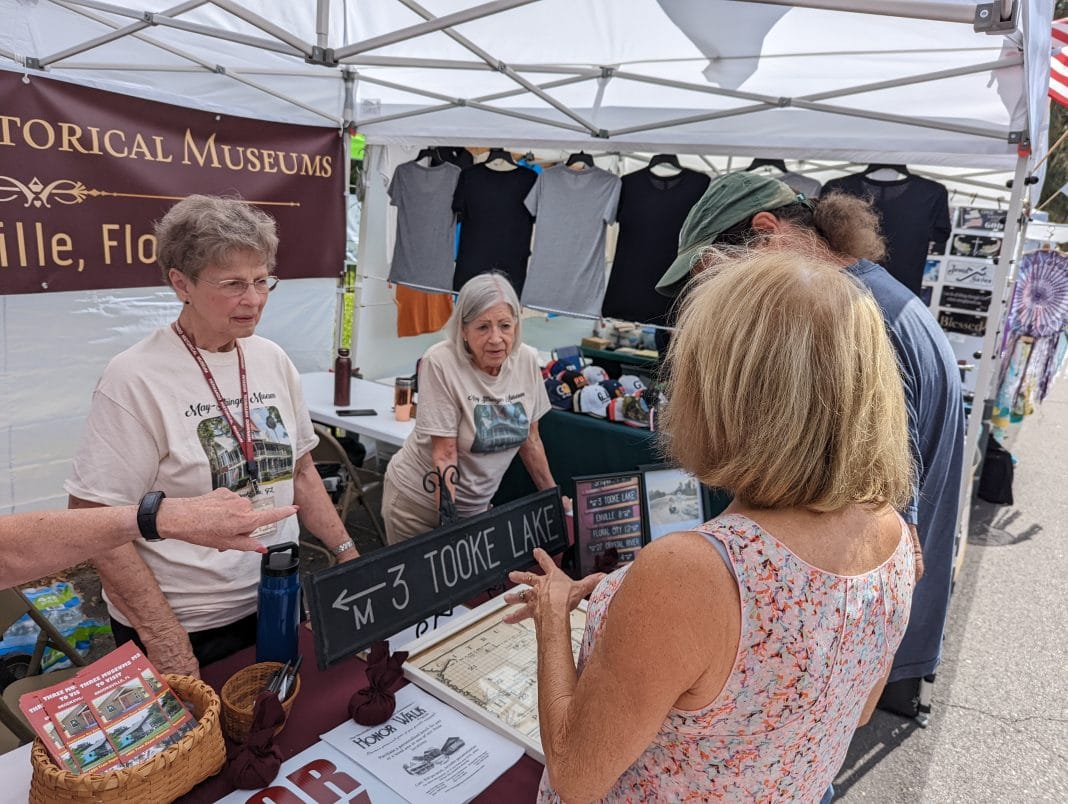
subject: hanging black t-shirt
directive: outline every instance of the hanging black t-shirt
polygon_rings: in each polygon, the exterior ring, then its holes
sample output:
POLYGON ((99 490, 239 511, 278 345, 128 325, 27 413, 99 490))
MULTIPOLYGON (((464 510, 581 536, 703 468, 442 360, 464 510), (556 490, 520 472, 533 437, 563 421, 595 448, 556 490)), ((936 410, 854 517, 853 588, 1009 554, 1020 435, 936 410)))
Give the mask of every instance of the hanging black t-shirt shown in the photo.
POLYGON ((619 232, 614 260, 602 309, 603 315, 633 321, 664 325, 672 300, 656 292, 655 286, 677 255, 680 231, 687 214, 708 187, 710 180, 707 175, 691 170, 684 170, 676 176, 660 177, 647 168, 623 176, 617 215, 619 232))
POLYGON ((533 170, 522 167, 506 171, 496 171, 480 163, 462 171, 453 196, 453 208, 461 222, 459 246, 454 276, 454 289, 459 290, 466 281, 479 274, 492 270, 502 271, 509 276, 518 295, 522 293, 530 250, 533 219, 523 202, 538 178, 533 170))
POLYGON ((862 174, 856 174, 828 181, 824 186, 822 196, 834 191, 839 191, 855 197, 870 198, 881 215, 883 232, 886 239, 888 255, 881 263, 891 275, 917 295, 921 294, 922 279, 930 241, 943 245, 951 231, 947 189, 939 183, 919 176, 909 175, 900 179, 881 181, 862 174))

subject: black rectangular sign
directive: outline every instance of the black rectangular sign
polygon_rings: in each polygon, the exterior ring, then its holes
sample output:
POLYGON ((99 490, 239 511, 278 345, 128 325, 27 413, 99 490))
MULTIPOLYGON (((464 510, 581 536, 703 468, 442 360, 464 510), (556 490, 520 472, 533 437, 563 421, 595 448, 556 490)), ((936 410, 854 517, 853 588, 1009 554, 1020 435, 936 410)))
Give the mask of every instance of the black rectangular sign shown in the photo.
POLYGON ((992 295, 991 291, 965 287, 952 286, 946 285, 942 289, 939 303, 942 307, 981 312, 988 312, 992 295))
POLYGON ((553 488, 510 502, 450 526, 443 527, 320 572, 307 579, 306 586, 319 668, 324 669, 411 625, 504 581, 509 571, 533 564, 532 550, 539 546, 551 554, 564 550, 568 545, 559 488, 553 488))
POLYGON ((986 331, 987 319, 981 316, 942 310, 938 314, 938 322, 943 329, 949 332, 967 335, 984 336, 986 331))

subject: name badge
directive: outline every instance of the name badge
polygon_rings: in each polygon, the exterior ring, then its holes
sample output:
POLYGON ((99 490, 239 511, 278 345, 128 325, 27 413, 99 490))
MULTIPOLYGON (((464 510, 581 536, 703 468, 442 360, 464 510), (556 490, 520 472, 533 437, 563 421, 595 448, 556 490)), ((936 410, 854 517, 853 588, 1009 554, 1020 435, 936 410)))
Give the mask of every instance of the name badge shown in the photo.
MULTIPOLYGON (((260 494, 251 498, 253 509, 257 511, 276 507, 275 499, 273 495, 260 494)), ((250 534, 250 538, 265 539, 274 535, 277 529, 277 523, 270 523, 259 527, 250 534)))

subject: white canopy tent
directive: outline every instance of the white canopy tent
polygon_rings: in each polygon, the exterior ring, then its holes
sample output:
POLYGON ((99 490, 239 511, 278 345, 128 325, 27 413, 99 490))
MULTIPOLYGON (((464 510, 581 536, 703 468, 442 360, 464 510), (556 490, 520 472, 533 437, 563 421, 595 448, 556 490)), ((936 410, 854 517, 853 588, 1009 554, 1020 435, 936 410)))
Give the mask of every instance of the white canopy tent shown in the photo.
MULTIPOLYGON (((711 169, 725 169, 724 155, 816 160, 811 166, 841 171, 858 162, 918 163, 952 187, 1010 209, 997 281, 1003 286, 1010 267, 1028 170, 1045 148, 1052 0, 842 2, 829 0, 777 5, 751 0, 421 0, 325 0, 284 3, 267 0, 197 0, 116 4, 91 0, 0 0, 0 69, 50 77, 228 115, 360 130, 377 149, 369 158, 371 178, 362 224, 360 259, 368 311, 384 300, 389 217, 379 176, 411 148, 429 144, 492 145, 621 154, 665 151, 702 155, 711 169), (1007 175, 1016 177, 1011 194, 1003 184, 1007 175)), ((0 461, 11 479, 0 483, 0 513, 61 501, 61 483, 88 404, 88 392, 107 359, 173 314, 174 308, 159 289, 0 297, 0 325, 4 333, 0 405, 0 461)), ((330 280, 296 280, 272 301, 262 330, 292 353, 302 370, 321 369, 328 362, 334 291, 330 280)), ((360 319, 357 362, 393 335, 371 311, 360 319)), ((983 359, 978 387, 988 386, 994 361, 983 359)), ((993 354, 993 326, 983 354, 993 354)), ((979 433, 975 413, 969 437, 979 433)))

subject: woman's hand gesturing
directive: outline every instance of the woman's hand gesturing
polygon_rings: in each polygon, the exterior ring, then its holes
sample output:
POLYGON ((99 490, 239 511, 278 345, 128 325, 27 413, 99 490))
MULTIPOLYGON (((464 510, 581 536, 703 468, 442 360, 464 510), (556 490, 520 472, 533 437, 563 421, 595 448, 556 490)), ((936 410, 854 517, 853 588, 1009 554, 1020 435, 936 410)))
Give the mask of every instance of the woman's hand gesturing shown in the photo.
POLYGON ((531 588, 509 592, 505 596, 506 603, 519 604, 519 608, 510 611, 504 618, 504 622, 515 623, 531 617, 537 628, 554 615, 564 615, 576 608, 581 600, 592 592, 601 579, 605 577, 604 573, 597 573, 575 582, 557 567, 550 556, 541 547, 533 550, 533 556, 543 571, 543 575, 527 572, 516 571, 509 573, 509 578, 513 583, 526 584, 531 588))

